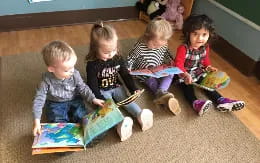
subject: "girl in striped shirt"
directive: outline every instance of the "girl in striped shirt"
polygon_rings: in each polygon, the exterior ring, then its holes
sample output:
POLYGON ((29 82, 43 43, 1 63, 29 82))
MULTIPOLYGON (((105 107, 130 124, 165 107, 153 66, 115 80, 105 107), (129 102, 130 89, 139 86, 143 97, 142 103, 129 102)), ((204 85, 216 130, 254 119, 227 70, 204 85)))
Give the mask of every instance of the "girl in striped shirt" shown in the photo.
MULTIPOLYGON (((169 22, 162 18, 158 17, 149 22, 147 26, 144 34, 136 43, 133 48, 130 52, 128 58, 128 67, 130 70, 134 70, 154 68, 162 65, 170 63, 172 61, 172 57, 170 53, 167 45, 168 39, 172 36, 173 32, 172 33, 172 28, 169 22)), ((148 87, 154 93, 156 97, 154 101, 157 105, 161 105, 165 108, 167 108, 175 115, 179 114, 181 110, 179 106, 177 99, 175 99, 173 94, 168 92, 170 86, 174 75, 169 75, 169 76, 158 78, 143 76, 137 76, 140 80, 144 82, 148 87)))

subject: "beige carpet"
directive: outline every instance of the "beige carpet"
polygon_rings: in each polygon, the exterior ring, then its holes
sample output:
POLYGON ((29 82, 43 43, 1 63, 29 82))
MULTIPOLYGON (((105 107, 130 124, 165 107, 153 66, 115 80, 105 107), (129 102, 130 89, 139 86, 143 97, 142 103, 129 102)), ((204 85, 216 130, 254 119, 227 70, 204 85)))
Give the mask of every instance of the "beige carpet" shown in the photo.
MULTIPOLYGON (((107 137, 99 144, 95 148, 90 148, 83 152, 76 152, 69 156, 61 157, 51 154, 32 156, 31 154, 32 136, 31 132, 33 119, 31 107, 36 85, 40 79, 40 72, 45 71, 45 67, 39 53, 32 53, 2 57, 1 69, 1 85, 0 132, 0 148, 1 156, 0 160, 4 163, 43 162, 49 163, 50 162, 121 162, 219 162, 239 162, 243 163, 247 162, 254 163, 260 162, 260 143, 238 119, 233 114, 217 112, 213 109, 202 117, 198 117, 188 104, 185 101, 179 89, 172 88, 180 102, 182 109, 182 113, 178 116, 174 116, 168 111, 154 107, 151 94, 147 90, 144 94, 137 102, 143 107, 152 109, 154 113, 154 124, 153 128, 143 133, 135 120, 133 134, 131 138, 125 142, 120 142, 115 130, 111 129, 107 137)), ((87 47, 76 47, 75 49, 79 59, 78 60, 77 68, 81 71, 83 76, 85 68, 83 59, 87 51, 87 47)), ((122 47, 125 53, 133 45, 134 40, 121 40, 122 47)))

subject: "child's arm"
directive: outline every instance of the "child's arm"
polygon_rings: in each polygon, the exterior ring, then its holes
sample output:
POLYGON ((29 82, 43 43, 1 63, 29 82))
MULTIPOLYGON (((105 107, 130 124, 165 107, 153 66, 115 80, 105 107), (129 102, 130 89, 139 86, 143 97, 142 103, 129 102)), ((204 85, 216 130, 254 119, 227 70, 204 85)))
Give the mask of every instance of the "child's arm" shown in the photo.
POLYGON ((180 45, 182 46, 179 46, 176 53, 176 58, 175 56, 174 62, 175 66, 179 68, 184 72, 186 72, 186 70, 184 66, 185 61, 186 49, 184 45, 180 45))
POLYGON ((86 85, 81 77, 79 72, 75 70, 75 76, 74 76, 76 80, 76 90, 77 88, 79 92, 84 98, 85 96, 86 101, 90 102, 88 103, 93 103, 94 99, 96 99, 95 95, 94 94, 87 84, 86 85))
POLYGON ((211 65, 210 59, 209 56, 209 49, 210 51, 209 44, 206 48, 206 56, 201 62, 201 63, 205 68, 205 70, 209 72, 213 71, 217 71, 217 68, 216 68, 212 66, 211 65))
POLYGON ((122 59, 119 59, 120 68, 119 73, 122 78, 123 79, 125 83, 127 88, 128 88, 131 93, 133 93, 137 90, 139 89, 136 86, 132 77, 129 73, 128 69, 127 69, 125 61, 121 58, 122 59))
POLYGON ((105 101, 100 99, 95 99, 97 98, 93 99, 93 104, 103 107, 105 103, 105 101))
POLYGON ((41 135, 41 128, 40 119, 35 119, 34 122, 33 130, 33 134, 34 136, 41 135))
POLYGON ((137 59, 141 56, 139 56, 142 51, 140 48, 140 41, 141 40, 137 41, 132 49, 129 53, 127 57, 127 68, 130 70, 136 69, 133 67, 132 67, 135 63, 139 61, 139 59, 137 59))
POLYGON ((42 109, 44 106, 46 99, 48 90, 48 86, 47 82, 44 81, 46 80, 43 80, 38 87, 36 91, 36 94, 33 103, 33 111, 34 119, 33 131, 33 135, 36 136, 37 134, 41 134, 41 128, 40 121, 42 113, 42 109))
POLYGON ((170 64, 173 60, 173 57, 169 49, 168 50, 168 46, 167 49, 165 53, 164 54, 164 62, 162 63, 166 64, 170 64))
POLYGON ((184 45, 180 45, 177 50, 176 56, 174 62, 175 66, 181 69, 184 73, 179 75, 181 76, 180 77, 184 79, 185 84, 190 84, 192 83, 192 79, 191 75, 187 72, 184 66, 186 53, 186 47, 184 45))
POLYGON ((98 84, 97 71, 99 71, 95 69, 95 66, 96 62, 89 61, 87 64, 86 70, 87 74, 86 77, 87 75, 87 83, 90 88, 94 94, 96 98, 100 99, 105 100, 104 96, 100 93, 100 90, 98 84))

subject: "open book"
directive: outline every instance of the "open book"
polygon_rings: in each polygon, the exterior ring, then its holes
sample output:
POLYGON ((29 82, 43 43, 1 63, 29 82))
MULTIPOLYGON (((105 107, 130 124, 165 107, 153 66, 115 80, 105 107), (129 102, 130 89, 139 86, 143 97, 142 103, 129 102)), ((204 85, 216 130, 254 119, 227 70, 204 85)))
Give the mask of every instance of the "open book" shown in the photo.
POLYGON ((124 118, 117 105, 111 100, 107 100, 104 107, 100 108, 93 112, 85 116, 82 121, 82 124, 74 123, 42 123, 42 134, 35 137, 32 147, 32 154, 40 154, 58 152, 77 151, 84 150, 87 144, 91 142, 94 138, 103 133, 117 124, 121 122, 124 118))
POLYGON ((207 73, 206 77, 198 84, 199 83, 193 83, 193 85, 194 85, 201 88, 211 91, 217 90, 218 89, 225 88, 230 82, 230 78, 225 72, 219 71, 213 71, 215 72, 211 72, 207 73))
POLYGON ((174 74, 178 74, 183 73, 178 67, 169 66, 165 65, 162 65, 155 68, 147 69, 136 70, 130 71, 130 74, 133 75, 139 75, 148 76, 152 77, 159 78, 167 76, 174 74))

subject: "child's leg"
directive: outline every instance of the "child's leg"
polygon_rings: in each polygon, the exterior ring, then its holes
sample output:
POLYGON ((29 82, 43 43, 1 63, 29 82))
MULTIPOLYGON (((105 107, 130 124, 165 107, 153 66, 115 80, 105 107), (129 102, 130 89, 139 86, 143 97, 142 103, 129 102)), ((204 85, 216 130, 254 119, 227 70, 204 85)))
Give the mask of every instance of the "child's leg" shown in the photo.
POLYGON ((68 102, 58 102, 46 101, 46 115, 48 122, 55 123, 64 123, 69 122, 69 118, 67 112, 68 114, 69 106, 68 102))
POLYGON ((155 78, 151 77, 147 79, 146 78, 145 83, 153 93, 154 94, 157 92, 159 84, 159 82, 157 78, 155 78))
POLYGON ((243 109, 245 105, 245 102, 240 100, 235 100, 223 97, 223 96, 216 91, 205 91, 208 96, 216 103, 217 103, 217 109, 222 112, 237 111, 243 109))
POLYGON ((164 91, 168 91, 168 89, 169 89, 172 82, 173 76, 175 75, 171 75, 164 77, 160 78, 160 82, 158 88, 159 89, 163 90, 164 91))
POLYGON ((168 92, 168 90, 172 82, 174 75, 170 75, 165 77, 160 78, 160 81, 156 95, 156 99, 154 101, 155 103, 163 106, 164 107, 168 108, 174 115, 178 115, 181 111, 178 100, 175 98, 173 94, 168 92))
MULTIPOLYGON (((116 88, 114 88, 112 94, 113 99, 117 102, 121 101, 127 98, 127 96, 126 92, 122 86, 116 88)), ((142 110, 136 103, 133 102, 125 106, 126 110, 133 116, 136 117, 140 114, 142 110)))
POLYGON ((199 100, 196 98, 193 85, 186 85, 185 83, 181 83, 180 85, 185 97, 188 101, 193 107, 193 108, 198 114, 199 115, 201 116, 202 115, 212 106, 212 102, 209 100, 199 100))
POLYGON ((70 122, 75 123, 80 123, 83 117, 89 113, 89 112, 85 106, 85 105, 82 98, 81 97, 77 97, 77 98, 71 101, 70 102, 70 109, 68 113, 68 114, 70 121, 70 122))
POLYGON ((196 98, 193 85, 187 85, 184 83, 180 83, 180 87, 182 90, 184 94, 184 96, 188 101, 191 105, 192 105, 195 100, 197 100, 197 96, 196 98))
MULTIPOLYGON (((132 133, 132 130, 133 122, 132 118, 128 117, 124 117, 124 120, 117 125, 117 132, 120 137, 120 140, 123 141, 124 141, 131 137, 132 133)), ((106 91, 101 90, 101 94, 107 99, 112 99, 116 101, 114 102, 118 102, 114 97, 113 99, 113 95, 114 95, 116 91, 114 90, 117 88, 106 91)))
POLYGON ((221 97, 223 97, 216 91, 212 91, 204 90, 205 94, 215 103, 217 103, 217 100, 221 97))
POLYGON ((159 82, 158 87, 155 94, 156 95, 156 99, 153 101, 157 104, 164 104, 168 105, 168 101, 170 98, 174 98, 174 95, 173 94, 168 92, 168 90, 170 86, 172 81, 173 75, 168 75, 170 76, 163 77, 159 79, 159 82))
MULTIPOLYGON (((129 104, 124 106, 129 113, 133 116, 137 118, 141 126, 143 131, 148 129, 152 127, 153 125, 153 115, 152 111, 148 109, 143 109, 143 110, 135 103, 133 102, 129 104)), ((125 99, 126 97, 127 99, 127 95, 123 87, 118 87, 114 89, 112 90, 114 90, 113 95, 113 96, 116 101, 120 101, 125 99)))

